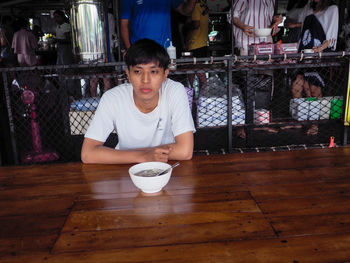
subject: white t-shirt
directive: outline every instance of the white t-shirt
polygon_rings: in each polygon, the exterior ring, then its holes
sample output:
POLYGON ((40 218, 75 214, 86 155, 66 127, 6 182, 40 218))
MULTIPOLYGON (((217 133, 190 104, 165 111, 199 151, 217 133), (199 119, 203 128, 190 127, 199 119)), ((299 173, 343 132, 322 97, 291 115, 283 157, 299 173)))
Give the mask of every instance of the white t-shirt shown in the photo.
MULTIPOLYGON (((322 26, 324 32, 326 36, 326 39, 330 41, 329 47, 330 47, 332 51, 335 51, 337 42, 338 32, 339 15, 338 8, 336 5, 331 5, 326 9, 322 11, 318 12, 314 14, 322 26)), ((306 8, 301 15, 301 18, 303 22, 307 16, 313 14, 313 10, 310 8, 306 8)))
POLYGON ((118 144, 115 149, 130 149, 150 147, 173 143, 175 142, 175 137, 189 131, 195 132, 195 129, 189 105, 186 91, 184 87, 181 83, 167 79, 159 91, 159 99, 157 107, 151 112, 146 114, 139 111, 135 104, 133 97, 133 86, 129 83, 123 84, 107 91, 102 97, 97 109, 94 117, 84 137, 93 139, 104 143, 114 129, 118 135, 118 144))
POLYGON ((57 25, 56 30, 56 38, 59 39, 65 39, 66 37, 65 38, 65 33, 70 32, 71 32, 71 25, 68 23, 64 23, 60 25, 57 25))

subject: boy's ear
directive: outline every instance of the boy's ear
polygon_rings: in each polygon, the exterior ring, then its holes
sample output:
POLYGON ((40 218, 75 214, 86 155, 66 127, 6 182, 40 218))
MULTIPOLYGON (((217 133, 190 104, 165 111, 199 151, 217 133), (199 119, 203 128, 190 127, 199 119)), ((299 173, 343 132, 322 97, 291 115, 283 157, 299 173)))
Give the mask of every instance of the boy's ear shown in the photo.
POLYGON ((168 76, 169 72, 169 68, 167 68, 166 70, 165 68, 164 75, 164 82, 168 76))
POLYGON ((129 78, 129 70, 128 66, 125 70, 125 72, 128 78, 129 78))

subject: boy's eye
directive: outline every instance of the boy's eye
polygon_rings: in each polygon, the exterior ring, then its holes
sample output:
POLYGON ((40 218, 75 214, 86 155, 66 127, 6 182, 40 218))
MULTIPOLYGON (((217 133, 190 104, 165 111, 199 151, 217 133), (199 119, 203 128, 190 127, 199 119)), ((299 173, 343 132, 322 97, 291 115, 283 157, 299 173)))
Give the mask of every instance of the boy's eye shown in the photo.
POLYGON ((139 70, 134 70, 135 75, 136 74, 140 74, 142 72, 139 70))
POLYGON ((151 73, 154 74, 158 74, 158 70, 152 70, 151 73))

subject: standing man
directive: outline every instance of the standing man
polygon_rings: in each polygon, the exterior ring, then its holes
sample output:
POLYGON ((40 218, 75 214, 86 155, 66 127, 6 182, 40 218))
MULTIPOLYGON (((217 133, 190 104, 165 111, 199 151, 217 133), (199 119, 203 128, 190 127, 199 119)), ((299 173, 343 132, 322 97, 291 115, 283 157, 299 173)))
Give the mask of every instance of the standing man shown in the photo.
MULTIPOLYGON (((275 0, 235 0, 231 10, 228 15, 228 21, 234 24, 233 31, 235 41, 235 45, 239 50, 241 56, 246 56, 248 53, 249 45, 265 41, 272 42, 272 37, 264 39, 255 36, 255 29, 260 28, 273 28, 283 21, 282 15, 274 16, 275 8, 275 0), (232 20, 231 13, 233 13, 233 18, 232 20)), ((271 85, 264 87, 265 91, 261 93, 256 93, 255 98, 255 109, 269 109, 273 87, 273 81, 271 81, 271 85), (258 104, 258 101, 263 102, 258 104)), ((272 78, 273 74, 274 73, 270 70, 259 71, 260 75, 256 80, 260 82, 260 78, 263 79, 269 76, 272 78)), ((276 129, 268 127, 254 128, 266 131, 276 133, 276 129)), ((245 134, 242 129, 238 129, 238 137, 245 138, 245 134)))
MULTIPOLYGON (((233 7, 233 17, 234 31, 235 45, 240 51, 240 55, 248 55, 248 49, 249 45, 261 42, 260 38, 255 36, 254 29, 259 28, 272 28, 277 25, 282 21, 282 16, 274 16, 275 0, 235 0, 233 7)), ((231 11, 228 15, 228 19, 231 24, 231 15, 231 11)))
POLYGON ((18 63, 21 67, 32 66, 36 65, 37 61, 35 53, 37 46, 37 40, 29 29, 28 31, 29 23, 25 18, 20 18, 17 22, 20 29, 14 33, 12 41, 12 47, 14 52, 17 56, 18 63))
POLYGON ((146 38, 154 40, 165 48, 166 48, 170 45, 171 37, 171 8, 173 8, 183 15, 190 15, 195 5, 195 0, 186 0, 188 1, 178 0, 121 0, 121 37, 127 50, 131 44, 140 39, 146 38))
POLYGON ((53 14, 54 20, 55 21, 57 25, 56 30, 56 37, 55 41, 57 44, 57 65, 62 65, 73 64, 72 42, 71 31, 71 27, 70 23, 68 19, 65 15, 63 11, 59 10, 55 10, 53 14))
MULTIPOLYGON (((207 51, 208 32, 209 10, 206 0, 196 0, 196 4, 191 16, 191 21, 189 25, 189 31, 190 29, 187 45, 187 50, 192 52, 193 56, 197 58, 206 57, 208 56, 207 51)), ((201 89, 206 83, 206 77, 205 73, 196 73, 196 74, 200 81, 201 89)), ((189 82, 193 88, 194 74, 189 74, 189 82)))

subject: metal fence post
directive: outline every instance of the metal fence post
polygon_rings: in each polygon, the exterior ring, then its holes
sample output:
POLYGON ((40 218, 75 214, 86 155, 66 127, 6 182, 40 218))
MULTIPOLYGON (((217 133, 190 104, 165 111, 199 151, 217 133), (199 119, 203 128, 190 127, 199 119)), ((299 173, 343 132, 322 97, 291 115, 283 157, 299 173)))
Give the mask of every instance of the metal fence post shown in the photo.
POLYGON ((13 158, 15 165, 18 165, 19 163, 17 150, 17 146, 15 138, 14 124, 11 106, 11 102, 10 97, 8 86, 8 81, 6 72, 2 72, 3 81, 5 97, 7 110, 8 114, 9 124, 10 134, 12 150, 13 158))
POLYGON ((231 153, 232 153, 232 57, 230 57, 227 62, 227 69, 228 87, 228 106, 227 110, 228 110, 227 116, 228 138, 228 152, 231 153))

